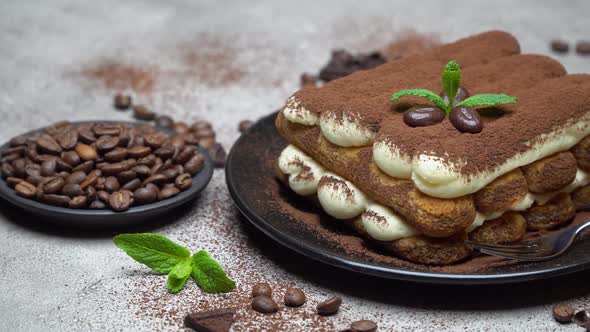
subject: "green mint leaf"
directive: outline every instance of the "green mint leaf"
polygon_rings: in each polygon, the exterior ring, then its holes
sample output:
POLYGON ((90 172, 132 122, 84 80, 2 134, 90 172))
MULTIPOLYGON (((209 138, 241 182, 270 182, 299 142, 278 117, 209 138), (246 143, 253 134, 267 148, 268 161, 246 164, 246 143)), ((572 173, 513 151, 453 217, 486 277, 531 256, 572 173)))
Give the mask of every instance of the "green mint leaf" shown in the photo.
POLYGON ((466 106, 464 107, 488 106, 492 106, 502 104, 509 104, 516 103, 517 99, 511 96, 503 94, 479 94, 467 98, 459 103, 454 107, 466 106))
POLYGON ((192 268, 192 260, 189 258, 185 258, 183 261, 174 266, 168 275, 167 283, 167 287, 170 293, 178 293, 184 286, 187 280, 191 274, 192 268))
POLYGON ((459 88, 461 84, 461 71, 459 66, 454 60, 450 60, 446 65, 442 75, 442 85, 447 96, 449 101, 449 103, 447 107, 449 111, 453 108, 453 104, 459 88))
POLYGON ((437 94, 429 90, 425 89, 405 89, 407 90, 402 90, 392 95, 391 102, 394 102, 400 98, 404 96, 408 96, 409 95, 413 96, 424 97, 428 99, 432 102, 438 107, 447 113, 451 110, 447 110, 447 106, 443 99, 437 94))
POLYGON ((228 278, 228 277, 220 265, 213 259, 209 255, 206 251, 202 250, 193 255, 192 260, 192 275, 199 287, 208 293, 225 293, 235 289, 235 282, 228 278))
POLYGON ((113 241, 115 245, 124 251, 135 260, 143 264, 160 273, 168 273, 178 264, 190 257, 190 251, 159 234, 149 233, 140 233, 138 234, 121 234, 114 237, 113 241))

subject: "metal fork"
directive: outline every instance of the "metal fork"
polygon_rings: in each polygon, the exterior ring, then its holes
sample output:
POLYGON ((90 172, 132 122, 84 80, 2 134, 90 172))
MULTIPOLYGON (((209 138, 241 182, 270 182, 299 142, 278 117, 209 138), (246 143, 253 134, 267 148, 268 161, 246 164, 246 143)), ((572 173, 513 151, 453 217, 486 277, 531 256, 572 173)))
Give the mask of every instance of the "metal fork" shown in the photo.
POLYGON ((572 244, 576 238, 582 231, 590 226, 590 220, 574 226, 571 226, 560 232, 555 234, 513 244, 501 245, 503 244, 488 244, 478 243, 470 241, 465 241, 469 246, 483 253, 495 256, 526 261, 539 261, 551 259, 564 253, 572 244))

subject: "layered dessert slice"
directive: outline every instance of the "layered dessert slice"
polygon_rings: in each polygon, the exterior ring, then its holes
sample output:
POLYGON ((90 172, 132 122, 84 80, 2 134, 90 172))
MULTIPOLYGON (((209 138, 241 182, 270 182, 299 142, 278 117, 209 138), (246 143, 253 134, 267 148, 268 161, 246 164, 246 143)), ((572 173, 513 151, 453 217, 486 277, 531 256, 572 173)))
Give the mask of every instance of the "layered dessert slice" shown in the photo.
POLYGON ((428 264, 449 264, 465 259, 471 253, 463 241, 468 237, 475 241, 500 243, 518 241, 529 230, 549 229, 563 225, 590 202, 589 176, 590 154, 589 123, 590 75, 567 75, 562 65, 547 57, 536 55, 521 55, 517 41, 507 33, 495 31, 481 34, 433 49, 425 53, 336 80, 320 88, 304 88, 290 97, 276 119, 277 130, 290 142, 277 161, 278 176, 299 195, 315 197, 326 213, 350 225, 362 235, 405 259, 428 264), (437 110, 429 101, 414 96, 390 101, 392 93, 405 89, 423 88, 440 91, 440 73, 451 58, 462 66, 462 82, 454 101, 475 100, 467 97, 485 93, 507 93, 516 100, 515 104, 478 108, 475 118, 466 118, 461 106, 424 127, 422 115, 408 121, 410 111, 437 110), (478 130, 472 130, 473 121, 477 122, 478 130), (462 115, 462 126, 456 125, 462 115))

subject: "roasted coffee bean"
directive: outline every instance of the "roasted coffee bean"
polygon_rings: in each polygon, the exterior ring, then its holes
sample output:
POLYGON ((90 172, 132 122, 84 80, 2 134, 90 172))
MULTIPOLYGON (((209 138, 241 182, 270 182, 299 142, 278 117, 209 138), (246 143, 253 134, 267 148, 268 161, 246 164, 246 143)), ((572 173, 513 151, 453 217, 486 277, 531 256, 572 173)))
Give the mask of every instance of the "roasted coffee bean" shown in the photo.
POLYGON ((169 180, 174 180, 180 173, 178 169, 176 168, 167 168, 169 169, 162 170, 161 169, 160 174, 164 175, 169 180))
POLYGON ((88 198, 85 196, 78 196, 74 197, 70 200, 69 205, 70 208, 79 209, 85 208, 87 206, 88 198))
POLYGON ((238 127, 239 132, 242 133, 246 132, 248 129, 254 125, 254 122, 250 120, 241 120, 238 127))
POLYGON ((559 303, 553 307, 553 316, 555 320, 561 323, 570 323, 572 320, 574 316, 575 312, 574 308, 568 305, 559 303))
POLYGON ((146 145, 147 145, 153 149, 156 149, 163 145, 163 143, 167 140, 167 136, 162 133, 154 133, 148 135, 144 137, 144 141, 146 145))
POLYGON ((39 152, 44 153, 52 154, 53 155, 57 155, 62 152, 62 148, 61 147, 55 139, 49 135, 45 134, 41 135, 36 141, 37 147, 39 151, 39 152))
POLYGON ((72 172, 81 171, 87 173, 91 172, 94 166, 94 162, 92 161, 86 161, 78 165, 72 169, 72 172))
POLYGON ((342 300, 340 297, 336 296, 318 304, 316 308, 319 315, 325 316, 332 315, 336 314, 337 313, 342 302, 342 300))
POLYGON ((161 159, 159 158, 157 158, 155 163, 151 168, 150 170, 151 174, 156 174, 160 172, 163 165, 163 163, 161 159))
POLYGON ((212 147, 208 149, 209 154, 216 168, 223 168, 225 165, 226 153, 223 147, 220 143, 215 143, 212 147))
POLYGON ((121 130, 121 126, 119 124, 115 123, 96 123, 92 128, 94 132, 97 136, 102 136, 106 135, 111 136, 118 136, 121 130))
POLYGON ((86 178, 87 174, 81 171, 77 171, 72 173, 65 178, 65 183, 68 184, 80 184, 86 178))
POLYGON ((181 150, 184 146, 186 142, 185 141, 185 135, 175 135, 169 139, 169 143, 173 148, 177 150, 181 150))
POLYGON ((124 184, 136 178, 137 176, 137 174, 132 170, 126 170, 128 171, 124 171, 117 174, 117 179, 118 179, 120 183, 124 184))
POLYGON ((195 134, 197 138, 199 140, 211 138, 214 139, 215 137, 215 133, 213 130, 209 129, 205 130, 203 130, 196 133, 195 134))
POLYGON ((473 134, 481 132, 483 129, 483 123, 480 118, 479 113, 473 109, 468 107, 459 107, 454 109, 450 112, 449 119, 450 121, 457 130, 464 133, 471 133, 473 134))
POLYGON ((36 164, 26 164, 25 169, 25 173, 29 176, 37 175, 40 176, 41 174, 40 169, 41 169, 40 165, 36 164))
POLYGON ((182 148, 182 149, 176 156, 173 160, 174 162, 179 164, 183 164, 189 161, 198 150, 196 146, 192 145, 187 145, 182 148))
POLYGON ((141 180, 136 178, 129 181, 124 184, 121 189, 132 191, 132 192, 140 188, 141 186, 142 181, 141 180))
POLYGON ((132 158, 141 158, 145 157, 150 154, 151 150, 151 148, 147 146, 134 146, 136 147, 132 147, 127 150, 128 156, 132 158))
POLYGON ((53 176, 56 172, 56 160, 54 159, 44 161, 41 165, 41 167, 40 171, 42 176, 53 176))
POLYGON ((110 195, 109 193, 103 190, 98 190, 96 193, 98 199, 103 202, 105 203, 109 203, 108 202, 110 195))
POLYGON ((168 180, 167 177, 161 174, 155 174, 145 179, 142 183, 143 186, 148 185, 146 184, 152 183, 155 185, 160 186, 164 185, 167 181, 168 180))
POLYGON ((134 192, 134 198, 137 204, 148 204, 153 202, 157 200, 159 191, 157 187, 153 185, 137 189, 134 192))
POLYGON ((271 297, 272 295, 272 289, 268 283, 262 282, 254 285, 252 289, 251 294, 252 297, 263 296, 271 297))
POLYGON ((376 332, 378 327, 376 323, 370 320, 360 320, 352 323, 351 322, 350 329, 354 332, 376 332))
POLYGON ((150 121, 154 119, 155 117, 155 113, 151 111, 149 111, 147 107, 143 105, 136 105, 138 106, 133 106, 133 114, 135 118, 141 120, 150 121))
POLYGON ((582 55, 590 55, 590 41, 578 41, 576 45, 576 50, 577 54, 582 55))
POLYGON ((55 177, 48 180, 48 181, 43 184, 43 192, 46 194, 55 194, 60 192, 64 186, 65 182, 63 178, 59 177, 55 177))
POLYGON ((9 163, 5 162, 0 166, 0 170, 2 174, 2 177, 6 178, 7 177, 12 177, 15 175, 15 171, 13 166, 9 163))
POLYGON ((133 195, 130 191, 126 190, 117 191, 112 193, 109 198, 109 204, 112 209, 116 211, 124 211, 128 209, 133 203, 133 195))
POLYGON ((23 136, 17 136, 10 139, 9 144, 9 145, 13 147, 25 145, 27 141, 27 137, 23 136))
POLYGON ((40 184, 43 178, 39 175, 28 175, 25 180, 30 183, 36 185, 40 184))
POLYGON ((31 198, 35 196, 37 190, 36 186, 26 181, 21 181, 15 185, 15 191, 17 195, 24 197, 31 198))
POLYGON ((188 134, 181 135, 183 138, 186 144, 197 146, 199 142, 199 140, 196 136, 196 135, 192 133, 188 133, 188 134))
POLYGON ((199 121, 195 121, 191 126, 191 130, 195 132, 196 133, 203 130, 208 130, 212 129, 211 123, 207 121, 203 120, 197 120, 199 121))
POLYGON ((192 175, 193 176, 195 175, 203 169, 205 159, 200 153, 195 155, 188 161, 188 162, 184 164, 185 171, 192 175))
POLYGON ((71 172, 73 170, 72 166, 61 159, 55 159, 56 166, 56 170, 59 171, 71 172))
POLYGON ((175 122, 172 129, 179 135, 188 133, 190 130, 189 126, 185 122, 179 121, 181 122, 175 122))
POLYGON ((56 135, 64 129, 70 127, 70 123, 68 121, 64 120, 63 121, 59 121, 52 124, 45 129, 46 132, 52 136, 56 135))
POLYGON ((170 129, 172 129, 174 125, 174 122, 172 118, 168 116, 164 115, 160 115, 155 118, 155 122, 156 126, 165 128, 170 129))
POLYGON ((76 184, 72 183, 70 184, 65 184, 62 189, 62 193, 67 196, 71 197, 80 196, 84 194, 84 192, 79 184, 76 184))
POLYGON ((65 150, 70 150, 72 149, 77 145, 78 141, 78 133, 76 129, 69 127, 62 130, 56 135, 56 139, 60 146, 65 150))
POLYGON ((145 178, 151 175, 151 170, 148 166, 144 165, 137 165, 132 168, 132 171, 136 173, 138 177, 145 178))
MULTIPOLYGON (((453 104, 454 105, 455 105, 460 102, 469 97, 470 95, 468 91, 465 87, 461 86, 460 86, 454 99, 453 104)), ((444 100, 445 104, 449 103, 448 97, 446 93, 447 92, 443 90, 440 94, 441 98, 444 100)))
POLYGON ((552 50, 553 51, 557 53, 567 53, 569 50, 569 44, 567 41, 560 39, 555 39, 550 42, 550 46, 552 50))
POLYGON ((113 176, 110 176, 105 179, 104 188, 104 190, 110 193, 117 191, 120 189, 120 184, 117 178, 113 176))
POLYGON ((115 136, 104 135, 104 136, 99 137, 96 142, 96 146, 97 150, 103 153, 110 151, 119 145, 119 138, 115 136))
POLYGON ((115 148, 115 149, 104 154, 104 159, 109 162, 113 163, 124 161, 128 154, 126 148, 119 147, 115 148))
POLYGON ((138 159, 137 164, 140 165, 144 165, 150 167, 152 167, 154 164, 157 158, 155 155, 149 155, 145 157, 138 159))
POLYGON ((278 311, 278 306, 274 301, 273 299, 267 296, 257 296, 252 300, 251 305, 252 309, 263 314, 274 313, 278 311))
POLYGON ((587 327, 590 322, 590 317, 589 313, 585 310, 581 310, 576 313, 573 317, 573 322, 582 327, 587 327))
POLYGON ((99 176, 96 172, 90 172, 86 177, 80 184, 81 188, 84 189, 88 187, 89 186, 95 186, 96 182, 97 183, 99 176))
POLYGON ((15 177, 7 177, 5 180, 8 185, 9 186, 14 188, 17 184, 25 181, 24 179, 15 177))
POLYGON ((3 162, 7 162, 9 163, 20 158, 21 158, 20 154, 16 153, 10 153, 12 154, 8 154, 3 157, 2 157, 1 161, 3 162))
POLYGON ((118 110, 127 110, 131 107, 132 103, 132 99, 131 96, 122 94, 123 93, 118 93, 114 96, 113 101, 113 106, 118 110))
POLYGON ((100 175, 97 179, 96 183, 94 185, 97 190, 105 191, 105 186, 106 178, 101 176, 100 175))
POLYGON ((168 159, 172 157, 173 157, 174 154, 176 149, 174 147, 167 145, 165 145, 154 151, 154 154, 158 157, 162 158, 163 159, 168 159))
POLYGON ((104 209, 106 208, 106 204, 103 202, 99 200, 95 200, 91 202, 89 206, 90 209, 104 209))
POLYGON ((61 207, 67 207, 69 206, 70 198, 66 196, 62 195, 52 194, 47 194, 45 193, 41 195, 40 200, 44 203, 61 207))
POLYGON ((11 164, 13 168, 15 177, 24 178, 26 175, 26 161, 23 159, 16 159, 18 160, 14 160, 11 164))
POLYGON ((165 187, 161 190, 159 191, 158 195, 158 199, 161 200, 167 199, 177 195, 180 192, 179 189, 174 186, 170 186, 172 187, 165 187))
POLYGON ((93 160, 97 159, 98 155, 96 149, 93 147, 89 145, 81 143, 79 143, 75 148, 76 153, 77 153, 82 160, 86 161, 93 160))
POLYGON ((443 121, 445 117, 445 113, 441 109, 437 107, 427 106, 415 106, 405 111, 403 118, 405 124, 411 127, 416 127, 429 126, 434 125, 443 121))
POLYGON ((61 154, 61 158, 64 162, 68 164, 72 167, 74 167, 80 163, 80 158, 76 152, 74 151, 66 151, 61 154))
POLYGON ((83 127, 78 127, 78 139, 82 142, 86 144, 91 144, 95 142, 96 141, 96 137, 93 131, 91 126, 85 126, 83 127))
POLYGON ((88 201, 93 201, 97 199, 98 199, 96 190, 93 186, 89 186, 84 190, 84 194, 88 199, 88 201))
POLYGON ((192 184, 192 178, 190 174, 188 173, 185 173, 178 175, 175 180, 175 183, 176 187, 182 191, 186 190, 190 188, 192 184))
POLYGON ((121 162, 121 164, 123 164, 125 168, 125 170, 129 170, 136 166, 137 164, 137 160, 133 158, 129 158, 121 162))
POLYGON ((122 163, 113 163, 111 164, 107 163, 99 165, 96 166, 101 170, 104 175, 115 175, 126 170, 127 170, 127 168, 126 164, 122 163))
POLYGON ((298 307, 302 305, 306 302, 306 297, 304 293, 301 289, 292 287, 287 289, 284 295, 284 302, 286 306, 293 307, 298 307))

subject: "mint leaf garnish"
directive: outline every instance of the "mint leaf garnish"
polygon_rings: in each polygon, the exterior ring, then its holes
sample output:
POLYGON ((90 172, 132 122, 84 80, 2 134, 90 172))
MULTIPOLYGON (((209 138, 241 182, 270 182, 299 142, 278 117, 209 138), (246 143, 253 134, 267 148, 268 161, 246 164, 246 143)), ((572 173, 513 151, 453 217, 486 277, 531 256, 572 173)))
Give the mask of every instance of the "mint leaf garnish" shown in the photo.
POLYGON ((192 260, 192 275, 199 286, 207 293, 224 293, 235 289, 235 284, 226 274, 220 265, 213 259, 209 255, 206 251, 201 250, 193 255, 192 260))
POLYGON ((175 266, 173 268, 168 275, 167 286, 170 293, 178 293, 184 286, 187 280, 191 274, 192 268, 192 261, 190 258, 186 258, 185 260, 179 263, 175 266))
POLYGON ((141 233, 137 234, 119 234, 112 239, 116 246, 123 250, 135 260, 143 264, 160 273, 168 273, 178 264, 190 257, 190 251, 159 234, 149 233, 141 233))
POLYGON ((407 90, 402 90, 392 95, 391 102, 393 102, 402 97, 408 95, 428 98, 432 102, 438 107, 444 111, 448 113, 446 110, 447 106, 443 99, 437 94, 429 90, 425 89, 405 89, 407 90))
POLYGON ((449 101, 448 105, 446 106, 446 110, 450 111, 453 107, 454 100, 456 96, 461 83, 461 73, 459 65, 453 60, 451 60, 446 65, 442 75, 442 85, 447 96, 449 101))
POLYGON ((492 106, 500 104, 509 104, 516 103, 517 99, 513 97, 503 94, 479 94, 467 98, 456 105, 456 107, 465 106, 465 107, 486 106, 492 106))

